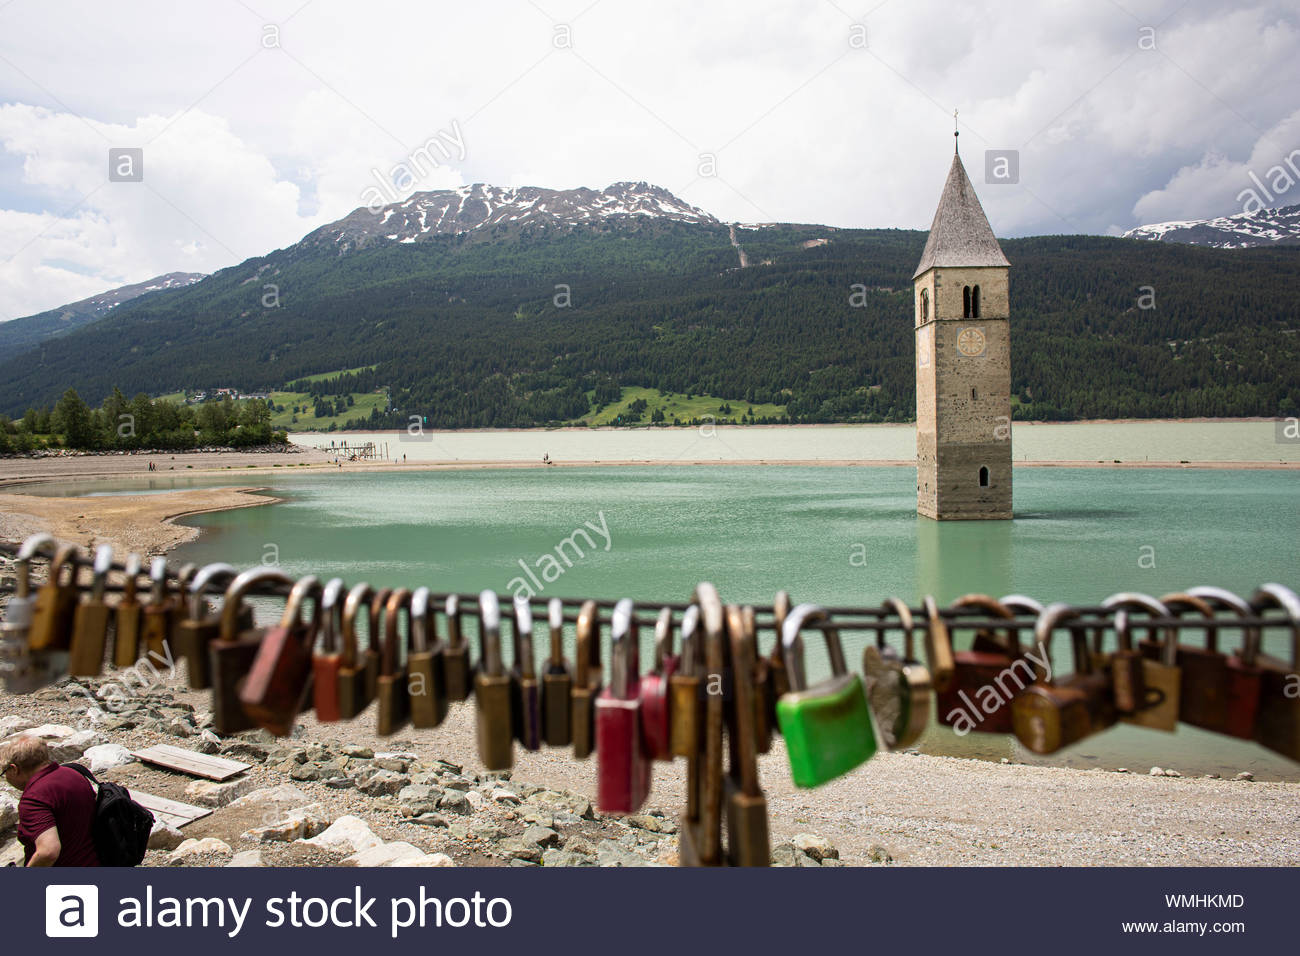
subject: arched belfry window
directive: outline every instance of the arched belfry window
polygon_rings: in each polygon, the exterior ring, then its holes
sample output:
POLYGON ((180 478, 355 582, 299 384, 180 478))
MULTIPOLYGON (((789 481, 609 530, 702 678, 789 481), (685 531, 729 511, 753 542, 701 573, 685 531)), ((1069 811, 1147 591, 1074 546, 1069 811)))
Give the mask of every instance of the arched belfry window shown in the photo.
POLYGON ((963 291, 963 317, 968 318, 972 317, 972 291, 970 286, 964 286, 963 291))
POLYGON ((969 316, 979 318, 981 313, 980 306, 980 288, 977 284, 971 291, 971 307, 969 316))
POLYGON ((927 289, 920 290, 920 303, 921 321, 924 322, 928 321, 929 315, 929 298, 927 289))
POLYGON ((988 466, 982 466, 979 471, 979 481, 980 487, 988 487, 989 485, 990 474, 988 466))

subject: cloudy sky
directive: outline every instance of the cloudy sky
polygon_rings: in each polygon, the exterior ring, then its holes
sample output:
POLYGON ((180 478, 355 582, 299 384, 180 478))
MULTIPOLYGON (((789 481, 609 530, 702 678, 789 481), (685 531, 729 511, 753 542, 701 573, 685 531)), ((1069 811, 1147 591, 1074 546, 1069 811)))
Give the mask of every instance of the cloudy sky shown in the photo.
MULTIPOLYGON (((1300 146, 1300 7, 1292 0, 1222 3, 1205 0, 787 0, 529 0, 348 2, 344 0, 0 0, 0 319, 18 317, 168 271, 209 272, 281 246, 369 201, 367 191, 415 153, 443 160, 437 165, 417 159, 425 189, 473 183, 599 188, 619 179, 656 182, 725 220, 819 222, 842 226, 927 228, 951 158, 953 110, 959 110, 962 153, 998 234, 1114 233, 1145 222, 1238 213, 1241 191, 1300 146), (984 184, 986 149, 1019 150, 1019 184, 984 184), (143 182, 109 182, 108 150, 142 148, 143 182), (462 146, 421 149, 439 137, 462 146)), ((1300 202, 1300 185, 1276 204, 1300 202)))

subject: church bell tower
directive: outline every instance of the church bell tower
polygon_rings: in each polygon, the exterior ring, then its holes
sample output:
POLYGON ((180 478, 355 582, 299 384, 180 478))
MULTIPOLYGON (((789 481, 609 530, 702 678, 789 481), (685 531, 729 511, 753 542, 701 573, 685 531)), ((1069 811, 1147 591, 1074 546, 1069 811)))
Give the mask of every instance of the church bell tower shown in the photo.
POLYGON ((914 280, 917 416, 917 511, 921 516, 937 519, 1012 519, 1012 464, 1009 329, 1009 264, 998 243, 956 151, 914 280))

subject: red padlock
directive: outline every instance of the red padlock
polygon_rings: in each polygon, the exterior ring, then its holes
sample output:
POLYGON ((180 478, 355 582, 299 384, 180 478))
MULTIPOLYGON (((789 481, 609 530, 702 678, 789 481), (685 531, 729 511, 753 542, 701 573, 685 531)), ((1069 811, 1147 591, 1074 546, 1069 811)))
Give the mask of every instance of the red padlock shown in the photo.
POLYGON ((642 734, 645 751, 652 760, 672 761, 669 687, 671 678, 678 668, 679 658, 673 654, 673 632, 672 609, 664 607, 656 621, 654 670, 640 679, 642 734))
POLYGON ((612 683, 596 700, 597 790, 597 808, 605 813, 633 813, 640 809, 649 794, 652 763, 643 746, 641 729, 642 719, 637 634, 634 622, 634 606, 630 598, 617 602, 612 617, 612 683))

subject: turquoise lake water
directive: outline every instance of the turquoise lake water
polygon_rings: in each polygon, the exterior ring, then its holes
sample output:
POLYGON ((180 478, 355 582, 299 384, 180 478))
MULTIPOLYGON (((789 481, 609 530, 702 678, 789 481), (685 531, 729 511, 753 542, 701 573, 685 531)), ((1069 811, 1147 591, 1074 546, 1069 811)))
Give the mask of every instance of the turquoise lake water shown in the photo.
MULTIPOLYGON (((729 465, 273 475, 269 480, 282 504, 189 518, 206 533, 176 554, 179 559, 251 565, 276 559, 285 571, 468 593, 489 587, 506 594, 528 580, 520 562, 532 568, 545 596, 686 600, 699 580, 714 581, 725 601, 765 603, 782 587, 798 602, 875 605, 891 594, 914 603, 929 592, 944 603, 966 592, 1029 594, 1039 599, 1094 603, 1120 589, 1159 594, 1209 582, 1246 594, 1265 580, 1300 586, 1300 475, 1284 470, 1018 468, 1014 522, 936 523, 914 515, 915 473, 907 468, 729 465), (571 563, 549 560, 560 546, 571 563)), ((1187 727, 1168 735, 1122 725, 1050 758, 1034 758, 1008 738, 931 729, 919 746, 929 752, 1080 766, 1174 767, 1185 773, 1253 771, 1262 778, 1300 779, 1300 768, 1255 746, 1187 727)), ((844 636, 850 662, 860 657, 862 634, 844 636)), ((1269 638, 1269 651, 1289 654, 1281 632, 1269 638)), ((820 652, 809 655, 813 674, 825 666, 820 652)))

